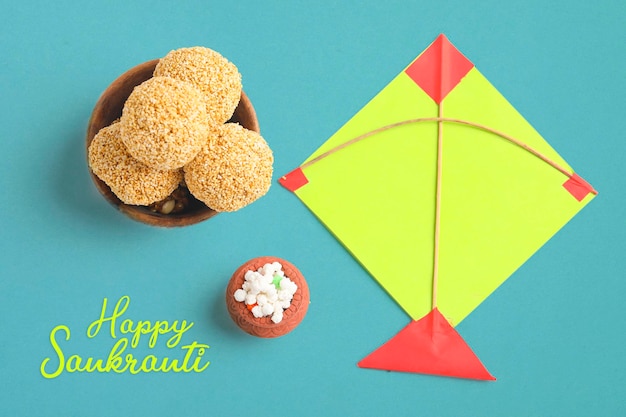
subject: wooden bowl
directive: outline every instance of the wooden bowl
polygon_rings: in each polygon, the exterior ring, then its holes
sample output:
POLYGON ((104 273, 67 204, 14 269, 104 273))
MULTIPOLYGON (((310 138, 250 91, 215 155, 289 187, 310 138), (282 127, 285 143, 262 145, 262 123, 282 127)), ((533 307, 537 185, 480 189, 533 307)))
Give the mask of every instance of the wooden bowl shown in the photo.
MULTIPOLYGON (((151 78, 159 59, 143 63, 127 71, 114 81, 102 94, 95 106, 88 124, 86 139, 87 150, 91 142, 100 129, 109 125, 121 116, 124 104, 136 86, 151 78)), ((91 177, 97 189, 107 201, 121 212, 132 219, 149 225, 165 227, 177 227, 195 224, 210 218, 218 213, 191 196, 188 207, 183 211, 175 214, 165 215, 157 212, 153 212, 144 206, 127 205, 118 199, 110 188, 90 170, 91 177)), ((250 130, 260 132, 259 126, 255 111, 246 94, 242 91, 240 102, 229 122, 235 122, 250 130)))
POLYGON ((236 325, 249 334, 263 338, 273 338, 285 335, 297 327, 306 315, 310 301, 309 288, 302 274, 292 263, 279 258, 267 256, 252 259, 245 263, 236 270, 228 284, 225 296, 228 312, 236 325), (289 308, 284 311, 282 321, 276 324, 271 321, 271 317, 255 318, 244 302, 235 301, 234 294, 237 289, 241 288, 245 280, 244 276, 247 271, 251 270, 255 271, 267 263, 272 263, 277 261, 282 265, 285 276, 294 282, 298 287, 294 295, 289 308))

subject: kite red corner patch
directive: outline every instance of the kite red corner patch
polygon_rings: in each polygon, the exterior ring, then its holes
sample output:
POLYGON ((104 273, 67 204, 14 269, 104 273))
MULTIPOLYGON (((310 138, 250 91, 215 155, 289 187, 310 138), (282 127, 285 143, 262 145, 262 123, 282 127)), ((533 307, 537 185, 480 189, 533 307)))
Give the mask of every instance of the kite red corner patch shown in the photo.
POLYGON ((447 94, 456 87, 463 77, 474 67, 473 63, 469 60, 453 45, 449 41, 442 33, 406 70, 406 74, 426 92, 436 103, 440 104, 447 94))
POLYGON ((571 195, 579 201, 581 201, 590 193, 596 193, 592 186, 588 183, 582 178, 575 173, 563 184, 563 187, 569 191, 571 195))
POLYGON ((283 176, 279 179, 279 183, 284 187, 290 191, 293 192, 300 188, 308 183, 308 180, 300 167, 299 167, 291 172, 283 176))

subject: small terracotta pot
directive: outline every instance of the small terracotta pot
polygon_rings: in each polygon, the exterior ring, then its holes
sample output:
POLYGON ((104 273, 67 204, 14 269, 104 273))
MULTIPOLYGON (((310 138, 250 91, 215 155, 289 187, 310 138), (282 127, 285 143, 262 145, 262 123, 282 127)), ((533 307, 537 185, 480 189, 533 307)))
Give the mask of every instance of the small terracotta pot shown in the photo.
POLYGON ((273 338, 285 335, 297 327, 306 315, 310 301, 309 288, 302 274, 292 263, 279 258, 266 256, 252 259, 240 266, 233 275, 228 284, 225 296, 228 312, 235 323, 243 330, 252 335, 263 338, 273 338), (278 262, 282 265, 285 276, 294 282, 298 287, 294 295, 289 308, 284 311, 282 321, 277 324, 271 321, 271 317, 256 318, 243 302, 235 301, 234 294, 237 289, 241 288, 245 280, 245 273, 250 270, 258 270, 264 264, 278 262))
MULTIPOLYGON (((88 124, 86 139, 87 150, 91 142, 100 129, 109 125, 121 116, 123 107, 128 97, 136 86, 151 78, 159 59, 143 63, 127 71, 114 81, 102 94, 95 106, 88 124)), ((120 201, 106 184, 90 171, 91 177, 97 189, 107 201, 121 212, 132 219, 152 226, 173 227, 186 226, 198 223, 214 216, 218 213, 191 196, 189 206, 180 213, 166 215, 153 212, 144 206, 127 205, 120 201)), ((229 122, 236 122, 248 129, 259 132, 259 126, 255 111, 248 97, 242 92, 239 104, 229 122)))

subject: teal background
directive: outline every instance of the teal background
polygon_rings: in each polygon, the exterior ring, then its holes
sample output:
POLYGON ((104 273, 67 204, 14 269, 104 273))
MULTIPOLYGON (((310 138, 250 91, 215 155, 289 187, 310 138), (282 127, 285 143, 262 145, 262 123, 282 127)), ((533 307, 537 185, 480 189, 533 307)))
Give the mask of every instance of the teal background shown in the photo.
MULTIPOLYGON (((2 1, 0 19, 1 220, 0 285, 0 414, 8 416, 217 415, 378 416, 616 416, 626 414, 624 295, 625 291, 624 122, 626 31, 626 2, 614 1, 386 1, 319 1, 186 1, 28 2, 2 1), (108 84, 129 68, 183 46, 204 45, 219 51, 240 67, 245 89, 256 107, 263 134, 275 152, 275 178, 296 167, 442 32, 452 41, 600 195, 456 328, 499 381, 490 383, 359 369, 355 363, 406 325, 409 319, 295 197, 275 183, 267 196, 239 212, 221 215, 193 227, 169 230, 148 227, 125 218, 105 203, 91 183, 85 162, 84 135, 93 104, 108 84), (114 341, 105 334, 87 340, 86 327, 98 317, 105 296, 113 304, 122 294, 132 297, 126 316, 136 320, 187 320, 196 323, 183 340, 208 343, 209 368, 201 374, 66 374, 48 381, 38 372, 42 359, 54 355, 48 337, 53 327, 63 323, 72 329, 71 340, 63 344, 68 353, 105 358, 114 341), (262 255, 275 255, 295 263, 307 277, 313 299, 307 317, 293 333, 279 339, 259 340, 238 330, 227 315, 222 295, 231 273, 247 259, 262 255)), ((161 342, 160 356, 174 355, 161 342)))

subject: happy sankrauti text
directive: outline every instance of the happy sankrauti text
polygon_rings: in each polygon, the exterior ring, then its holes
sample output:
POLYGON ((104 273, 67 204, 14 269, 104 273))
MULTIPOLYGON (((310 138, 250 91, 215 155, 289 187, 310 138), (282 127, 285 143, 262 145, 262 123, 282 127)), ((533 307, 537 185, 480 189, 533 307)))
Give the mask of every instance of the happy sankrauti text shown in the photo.
POLYGON ((49 337, 55 356, 46 358, 41 362, 40 371, 45 378, 55 378, 64 373, 84 372, 89 373, 128 373, 132 374, 160 372, 203 372, 211 363, 203 357, 210 345, 196 342, 181 345, 182 336, 193 326, 193 322, 176 320, 172 322, 161 320, 152 322, 148 320, 134 321, 128 318, 121 319, 130 304, 130 296, 121 296, 111 312, 107 312, 107 297, 103 301, 100 317, 89 324, 86 333, 88 338, 92 339, 101 334, 109 333, 114 342, 107 357, 100 358, 84 357, 75 353, 69 354, 64 349, 64 341, 70 341, 71 335, 69 327, 61 324, 53 328, 49 337), (177 354, 173 357, 150 354, 137 356, 133 353, 142 340, 148 339, 147 344, 151 353, 157 344, 160 336, 167 337, 165 344, 166 350, 177 354))

